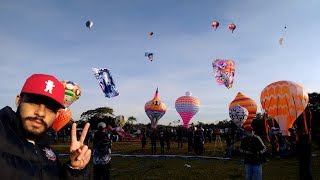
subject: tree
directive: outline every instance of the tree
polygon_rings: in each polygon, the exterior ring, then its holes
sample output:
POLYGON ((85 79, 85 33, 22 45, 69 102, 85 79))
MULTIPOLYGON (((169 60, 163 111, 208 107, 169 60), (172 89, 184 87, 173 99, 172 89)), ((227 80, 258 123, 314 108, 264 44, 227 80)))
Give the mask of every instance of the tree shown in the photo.
POLYGON ((124 127, 125 131, 129 131, 131 133, 133 130, 133 122, 137 122, 137 119, 135 117, 131 116, 130 116, 127 121, 127 122, 124 127))
POLYGON ((113 109, 108 107, 100 107, 98 108, 97 108, 93 110, 89 110, 85 112, 82 113, 80 118, 82 119, 80 120, 87 120, 85 119, 90 118, 94 116, 100 117, 109 116, 114 116, 113 113, 113 109))
POLYGON ((218 122, 216 126, 220 129, 230 128, 230 126, 231 122, 229 121, 227 120, 229 119, 224 119, 226 120, 220 121, 218 122))
POLYGON ((95 109, 86 111, 87 112, 83 112, 80 117, 79 127, 83 126, 86 123, 84 122, 89 122, 91 126, 91 128, 96 129, 99 122, 104 122, 109 125, 113 126, 115 125, 114 123, 115 115, 113 115, 113 109, 109 107, 100 107, 95 109))
POLYGON ((133 122, 137 122, 137 119, 135 117, 131 116, 130 116, 127 121, 129 124, 133 124, 133 122))

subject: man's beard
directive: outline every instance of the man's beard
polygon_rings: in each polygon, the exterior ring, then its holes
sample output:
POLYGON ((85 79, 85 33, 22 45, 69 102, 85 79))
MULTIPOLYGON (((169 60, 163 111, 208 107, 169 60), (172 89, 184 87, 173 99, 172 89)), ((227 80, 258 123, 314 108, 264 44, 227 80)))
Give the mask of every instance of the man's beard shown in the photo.
POLYGON ((17 109, 16 114, 18 118, 18 120, 19 118, 22 124, 22 127, 25 133, 27 139, 34 140, 41 136, 42 135, 46 132, 49 126, 46 123, 43 119, 44 118, 37 117, 39 116, 33 117, 29 116, 24 118, 21 117, 20 110, 20 105, 17 109), (36 120, 40 120, 42 125, 44 126, 44 128, 43 132, 38 132, 27 129, 27 127, 25 127, 25 122, 28 121, 33 121, 36 120))

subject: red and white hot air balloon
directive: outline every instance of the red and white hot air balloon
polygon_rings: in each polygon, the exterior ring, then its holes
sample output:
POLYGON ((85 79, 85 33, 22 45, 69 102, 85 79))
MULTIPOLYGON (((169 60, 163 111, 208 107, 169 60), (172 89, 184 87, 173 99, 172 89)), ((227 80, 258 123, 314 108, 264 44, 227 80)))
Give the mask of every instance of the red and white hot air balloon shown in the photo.
POLYGON ((219 23, 218 21, 213 21, 212 24, 212 26, 216 32, 217 27, 218 29, 219 23))
POLYGON ((233 31, 231 32, 234 33, 232 32, 236 29, 236 25, 232 23, 229 25, 229 30, 233 31))

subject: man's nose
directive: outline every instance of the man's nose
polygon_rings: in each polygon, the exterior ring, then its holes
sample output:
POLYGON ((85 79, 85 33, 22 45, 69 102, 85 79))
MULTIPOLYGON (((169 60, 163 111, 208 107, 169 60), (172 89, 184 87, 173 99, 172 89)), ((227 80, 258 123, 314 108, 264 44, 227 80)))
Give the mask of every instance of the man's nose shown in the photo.
POLYGON ((35 110, 35 114, 41 117, 44 117, 45 115, 46 106, 43 104, 39 104, 36 111, 35 110))

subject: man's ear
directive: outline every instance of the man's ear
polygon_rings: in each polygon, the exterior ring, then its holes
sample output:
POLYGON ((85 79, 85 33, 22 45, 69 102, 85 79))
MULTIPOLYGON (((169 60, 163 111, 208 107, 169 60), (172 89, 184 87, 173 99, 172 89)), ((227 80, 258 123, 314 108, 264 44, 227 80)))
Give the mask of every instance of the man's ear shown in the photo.
POLYGON ((22 100, 20 95, 17 95, 16 98, 15 103, 17 108, 20 104, 21 102, 21 100, 22 100))

